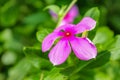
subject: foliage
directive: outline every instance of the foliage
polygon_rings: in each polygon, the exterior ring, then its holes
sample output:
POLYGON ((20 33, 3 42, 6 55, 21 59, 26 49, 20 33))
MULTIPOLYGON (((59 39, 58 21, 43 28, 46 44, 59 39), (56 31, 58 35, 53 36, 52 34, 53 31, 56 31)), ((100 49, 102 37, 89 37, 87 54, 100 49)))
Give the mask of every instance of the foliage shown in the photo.
POLYGON ((55 28, 57 24, 57 22, 53 21, 49 13, 49 9, 55 10, 53 11, 58 14, 62 14, 64 11, 60 10, 64 7, 67 7, 70 3, 73 0, 0 0, 0 80, 119 80, 120 78, 120 25, 119 20, 120 22, 120 7, 119 5, 120 1, 118 0, 108 0, 104 1, 100 0, 78 0, 76 4, 79 8, 79 12, 80 12, 79 16, 74 20, 74 23, 78 23, 84 16, 89 16, 93 18, 97 21, 97 25, 96 28, 88 33, 88 37, 94 42, 97 47, 98 51, 98 55, 96 59, 94 59, 87 61, 83 61, 79 60, 74 56, 76 55, 70 54, 70 55, 66 62, 61 65, 57 66, 53 66, 49 60, 48 57, 48 52, 44 53, 41 50, 41 44, 46 35, 47 35, 52 32, 55 28))

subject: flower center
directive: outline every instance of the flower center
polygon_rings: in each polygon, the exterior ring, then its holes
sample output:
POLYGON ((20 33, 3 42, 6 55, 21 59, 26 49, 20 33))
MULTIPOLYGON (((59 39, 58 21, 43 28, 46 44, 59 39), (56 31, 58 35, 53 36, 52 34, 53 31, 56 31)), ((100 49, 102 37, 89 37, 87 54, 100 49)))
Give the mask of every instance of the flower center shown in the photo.
POLYGON ((70 37, 71 35, 71 33, 69 32, 65 32, 65 37, 70 37))

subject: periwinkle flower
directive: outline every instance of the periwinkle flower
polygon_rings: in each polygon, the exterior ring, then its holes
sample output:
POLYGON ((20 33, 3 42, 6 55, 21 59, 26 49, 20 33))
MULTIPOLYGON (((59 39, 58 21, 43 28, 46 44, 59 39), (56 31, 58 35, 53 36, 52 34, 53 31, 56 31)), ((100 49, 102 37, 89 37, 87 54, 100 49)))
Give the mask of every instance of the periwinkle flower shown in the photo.
POLYGON ((77 37, 76 34, 83 33, 81 32, 92 30, 96 25, 96 21, 89 17, 86 17, 82 19, 81 22, 80 22, 76 25, 70 24, 66 24, 61 26, 57 28, 44 39, 42 45, 42 51, 45 52, 49 50, 52 46, 54 42, 57 38, 61 38, 60 39, 56 45, 52 48, 48 56, 49 56, 50 61, 54 64, 52 65, 58 65, 64 63, 67 58, 71 52, 72 49, 76 56, 76 57, 80 59, 81 60, 89 60, 96 57, 97 53, 97 50, 94 44, 86 37, 77 37))
MULTIPOLYGON (((78 16, 79 12, 78 7, 75 5, 74 5, 65 16, 59 26, 63 25, 67 23, 72 23, 77 16, 78 16)), ((58 17, 58 15, 52 11, 50 9, 50 13, 54 20, 57 21, 58 17)))

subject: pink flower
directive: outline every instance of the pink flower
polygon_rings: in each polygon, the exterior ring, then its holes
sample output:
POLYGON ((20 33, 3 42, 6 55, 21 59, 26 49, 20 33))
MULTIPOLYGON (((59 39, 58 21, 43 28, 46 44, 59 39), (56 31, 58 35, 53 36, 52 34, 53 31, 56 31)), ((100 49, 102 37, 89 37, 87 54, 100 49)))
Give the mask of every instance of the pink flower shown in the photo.
MULTIPOLYGON (((69 23, 72 23, 76 17, 77 17, 79 13, 78 8, 75 4, 66 15, 59 26, 69 23)), ((58 15, 54 13, 54 12, 50 10, 50 13, 55 21, 58 19, 58 15)))
POLYGON ((45 52, 49 50, 52 46, 54 42, 57 38, 60 38, 60 40, 51 50, 49 54, 49 58, 51 62, 55 65, 58 65, 64 63, 67 58, 71 52, 71 48, 72 49, 76 56, 81 60, 88 60, 96 57, 97 53, 97 50, 94 44, 86 37, 81 37, 81 38, 76 36, 76 34, 82 33, 82 32, 91 30, 95 27, 96 23, 96 21, 89 17, 86 17, 82 19, 81 22, 80 22, 76 25, 70 24, 66 24, 61 26, 56 29, 43 40, 42 47, 42 51, 45 52))

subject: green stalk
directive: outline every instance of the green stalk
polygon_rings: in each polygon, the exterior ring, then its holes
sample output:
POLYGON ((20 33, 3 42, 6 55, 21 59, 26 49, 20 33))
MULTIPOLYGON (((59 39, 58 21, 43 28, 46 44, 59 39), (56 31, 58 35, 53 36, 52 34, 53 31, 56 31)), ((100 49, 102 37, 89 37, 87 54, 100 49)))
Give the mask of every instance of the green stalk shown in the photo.
POLYGON ((40 79, 40 80, 44 80, 43 79, 44 74, 42 73, 41 72, 40 79))
POLYGON ((82 33, 82 37, 87 37, 88 36, 88 32, 86 31, 85 31, 82 33))

